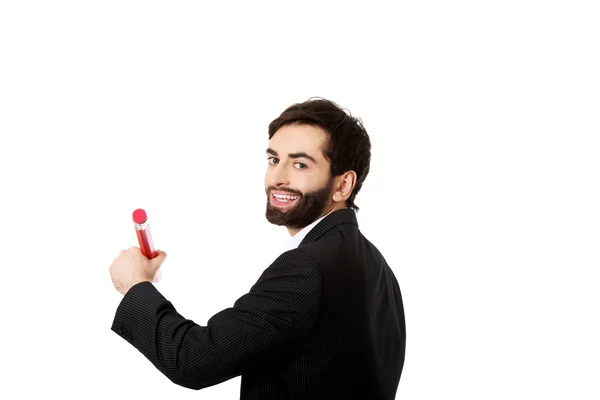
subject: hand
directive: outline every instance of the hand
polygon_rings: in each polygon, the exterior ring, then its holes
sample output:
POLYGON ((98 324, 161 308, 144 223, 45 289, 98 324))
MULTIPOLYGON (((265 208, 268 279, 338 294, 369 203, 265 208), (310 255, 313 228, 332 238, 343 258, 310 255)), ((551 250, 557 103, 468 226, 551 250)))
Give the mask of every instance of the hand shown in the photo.
POLYGON ((138 247, 133 246, 126 250, 122 250, 119 255, 110 266, 109 270, 113 284, 117 291, 124 296, 130 288, 136 284, 145 281, 152 282, 159 268, 166 258, 166 253, 157 249, 158 255, 150 260, 143 255, 138 247))

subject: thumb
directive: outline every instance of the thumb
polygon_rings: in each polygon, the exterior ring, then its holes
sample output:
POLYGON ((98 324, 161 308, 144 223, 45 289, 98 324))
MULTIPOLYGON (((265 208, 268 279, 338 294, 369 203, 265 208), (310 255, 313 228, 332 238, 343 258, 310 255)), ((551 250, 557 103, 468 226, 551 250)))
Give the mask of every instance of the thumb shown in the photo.
POLYGON ((162 264, 165 260, 167 256, 165 252, 161 250, 157 250, 157 256, 150 260, 151 265, 153 270, 157 270, 162 264))

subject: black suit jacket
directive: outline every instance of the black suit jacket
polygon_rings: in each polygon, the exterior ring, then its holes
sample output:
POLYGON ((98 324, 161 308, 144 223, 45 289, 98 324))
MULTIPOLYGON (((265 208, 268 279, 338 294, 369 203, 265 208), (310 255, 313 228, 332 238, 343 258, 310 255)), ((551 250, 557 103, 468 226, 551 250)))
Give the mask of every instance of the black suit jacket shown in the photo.
POLYGON ((205 326, 201 326, 179 314, 170 302, 149 282, 138 283, 127 292, 118 307, 111 329, 128 341, 174 383, 193 389, 201 389, 241 375, 241 399, 394 399, 403 367, 405 351, 405 324, 402 298, 397 280, 380 252, 359 231, 355 211, 348 207, 329 214, 312 229, 297 248, 283 253, 265 270, 249 292, 238 299, 231 308, 225 309, 211 317, 205 326))

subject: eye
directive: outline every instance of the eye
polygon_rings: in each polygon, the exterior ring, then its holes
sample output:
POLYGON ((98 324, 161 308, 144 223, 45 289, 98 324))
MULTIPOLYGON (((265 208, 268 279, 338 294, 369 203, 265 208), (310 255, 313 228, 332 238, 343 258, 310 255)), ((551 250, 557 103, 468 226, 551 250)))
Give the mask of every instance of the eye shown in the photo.
POLYGON ((268 157, 267 159, 269 162, 269 164, 273 165, 278 163, 280 161, 277 158, 273 157, 268 157))
POLYGON ((307 165, 303 163, 299 162, 295 162, 297 163, 294 163, 294 165, 298 165, 300 167, 296 167, 299 169, 303 169, 307 168, 307 165))

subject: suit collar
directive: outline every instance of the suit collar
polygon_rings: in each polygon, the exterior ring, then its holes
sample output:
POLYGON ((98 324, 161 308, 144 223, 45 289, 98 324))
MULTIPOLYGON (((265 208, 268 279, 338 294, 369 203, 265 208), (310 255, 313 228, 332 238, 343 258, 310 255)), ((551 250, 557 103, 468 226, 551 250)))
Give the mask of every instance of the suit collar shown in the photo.
POLYGON ((287 249, 293 249, 298 248, 301 242, 312 229, 323 219, 328 215, 326 215, 317 219, 307 226, 303 228, 292 237, 289 240, 287 244, 287 249))
POLYGON ((320 238, 325 233, 338 225, 347 224, 352 224, 358 226, 358 224, 355 210, 351 208, 344 208, 335 211, 327 215, 316 225, 310 230, 301 242, 299 246, 314 242, 320 238))

